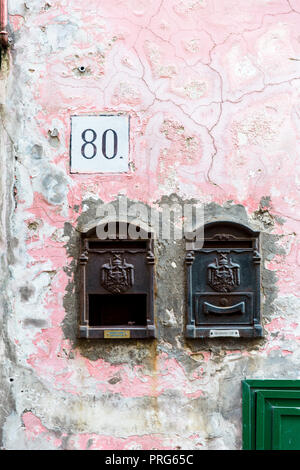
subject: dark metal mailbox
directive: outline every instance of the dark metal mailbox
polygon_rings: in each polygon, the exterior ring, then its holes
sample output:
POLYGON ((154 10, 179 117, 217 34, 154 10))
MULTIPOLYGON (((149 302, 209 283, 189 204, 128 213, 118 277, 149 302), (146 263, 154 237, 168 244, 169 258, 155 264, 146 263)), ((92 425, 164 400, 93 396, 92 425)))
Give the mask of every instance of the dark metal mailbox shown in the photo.
POLYGON ((209 223, 204 226, 204 235, 200 236, 201 230, 188 235, 186 244, 187 292, 188 314, 186 332, 187 338, 224 337, 262 337, 262 328, 260 324, 260 271, 259 232, 255 232, 243 225, 227 221, 209 223))
POLYGON ((154 257, 153 252, 153 239, 150 233, 140 231, 140 239, 125 239, 119 235, 119 224, 117 224, 116 238, 103 240, 97 238, 95 229, 82 236, 82 252, 80 258, 81 282, 81 309, 79 331, 79 338, 104 338, 109 339, 132 338, 155 338, 153 304, 154 257))

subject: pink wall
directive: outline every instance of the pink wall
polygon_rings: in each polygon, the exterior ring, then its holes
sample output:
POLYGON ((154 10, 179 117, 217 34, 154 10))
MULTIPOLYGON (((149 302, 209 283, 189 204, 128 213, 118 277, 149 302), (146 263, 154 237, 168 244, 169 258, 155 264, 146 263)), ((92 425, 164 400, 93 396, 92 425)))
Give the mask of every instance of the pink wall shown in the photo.
MULTIPOLYGON (((14 380, 11 393, 16 406, 4 424, 4 448, 27 448, 112 449, 239 448, 241 436, 240 383, 243 378, 299 378, 299 293, 300 289, 299 210, 300 169, 299 162, 300 118, 300 2, 296 0, 107 0, 32 0, 26 8, 20 0, 9 4, 9 19, 14 38, 6 80, 6 126, 15 146, 15 211, 10 227, 15 243, 9 290, 12 311, 7 320, 9 337, 14 353, 9 359, 14 380), (180 327, 185 310, 184 299, 178 296, 181 307, 173 312, 179 333, 174 341, 167 341, 163 334, 151 344, 125 344, 120 345, 79 347, 62 327, 66 314, 65 294, 73 282, 74 266, 70 250, 70 235, 64 229, 66 222, 75 229, 92 201, 113 201, 119 194, 158 208, 162 197, 173 193, 181 198, 219 205, 224 218, 239 209, 250 226, 266 234, 263 289, 265 339, 250 343, 185 344, 180 327), (70 115, 125 112, 131 116, 130 143, 132 164, 130 173, 117 175, 71 175, 69 169, 70 115), (54 129, 59 130, 58 138, 48 135, 54 129), (80 74, 77 68, 83 64, 87 72, 80 74), (235 387, 231 395, 229 382, 235 387)), ((165 308, 158 306, 158 316, 165 317, 165 308)), ((179 270, 184 270, 180 260, 175 260, 179 270)))

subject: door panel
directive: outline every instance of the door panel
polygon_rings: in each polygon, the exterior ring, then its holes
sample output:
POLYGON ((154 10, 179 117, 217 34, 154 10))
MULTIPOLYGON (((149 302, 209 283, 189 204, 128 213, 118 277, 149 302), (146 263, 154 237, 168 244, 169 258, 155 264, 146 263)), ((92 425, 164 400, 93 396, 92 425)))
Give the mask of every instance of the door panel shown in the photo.
POLYGON ((245 380, 242 382, 243 394, 243 449, 247 450, 252 449, 267 450, 265 449, 280 450, 300 450, 300 380, 245 380))
POLYGON ((273 450, 300 450, 300 408, 274 407, 273 412, 274 431, 273 442, 273 450))
MULTIPOLYGON (((300 406, 300 395, 298 391, 290 390, 270 390, 266 391, 258 391, 257 394, 256 421, 256 450, 269 450, 274 449, 274 439, 275 429, 274 416, 273 411, 278 407, 290 408, 292 412, 300 406)), ((298 433, 300 434, 300 429, 298 429, 298 433)))

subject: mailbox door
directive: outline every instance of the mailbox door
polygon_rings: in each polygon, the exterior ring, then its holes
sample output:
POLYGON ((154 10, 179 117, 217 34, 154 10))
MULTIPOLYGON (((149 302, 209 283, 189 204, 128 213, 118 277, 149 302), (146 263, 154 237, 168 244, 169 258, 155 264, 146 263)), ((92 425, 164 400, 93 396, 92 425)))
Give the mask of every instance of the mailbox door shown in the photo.
POLYGON ((80 257, 81 275, 81 310, 78 337, 83 338, 95 339, 143 338, 150 338, 155 337, 153 302, 154 267, 153 242, 152 238, 135 240, 118 238, 111 240, 103 240, 95 237, 95 228, 87 235, 83 236, 82 245, 82 253, 80 257))
POLYGON ((225 221, 207 223, 203 228, 198 229, 186 236, 187 302, 187 321, 186 334, 187 338, 244 337, 261 337, 263 333, 260 321, 260 270, 259 233, 253 231, 249 228, 235 222, 225 221))
POLYGON ((253 312, 257 309, 254 304, 255 300, 252 292, 256 274, 252 260, 253 255, 251 250, 226 250, 215 249, 207 250, 203 249, 196 255, 193 267, 193 281, 194 303, 196 325, 204 325, 208 326, 221 325, 252 325, 253 321, 253 312), (218 264, 221 256, 223 256, 224 264, 218 264))

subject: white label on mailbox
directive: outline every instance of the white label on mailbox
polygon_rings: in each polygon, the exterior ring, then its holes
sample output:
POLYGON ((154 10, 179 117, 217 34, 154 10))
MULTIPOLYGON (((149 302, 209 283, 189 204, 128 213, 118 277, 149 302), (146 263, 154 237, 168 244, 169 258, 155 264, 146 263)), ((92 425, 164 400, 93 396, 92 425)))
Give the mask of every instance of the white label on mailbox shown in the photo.
POLYGON ((237 330, 223 330, 220 329, 216 330, 210 330, 209 335, 211 337, 239 337, 239 331, 237 330))
POLYGON ((71 153, 70 157, 71 167, 71 173, 115 173, 128 172, 129 152, 129 115, 103 115, 93 116, 81 115, 71 117, 71 153))

